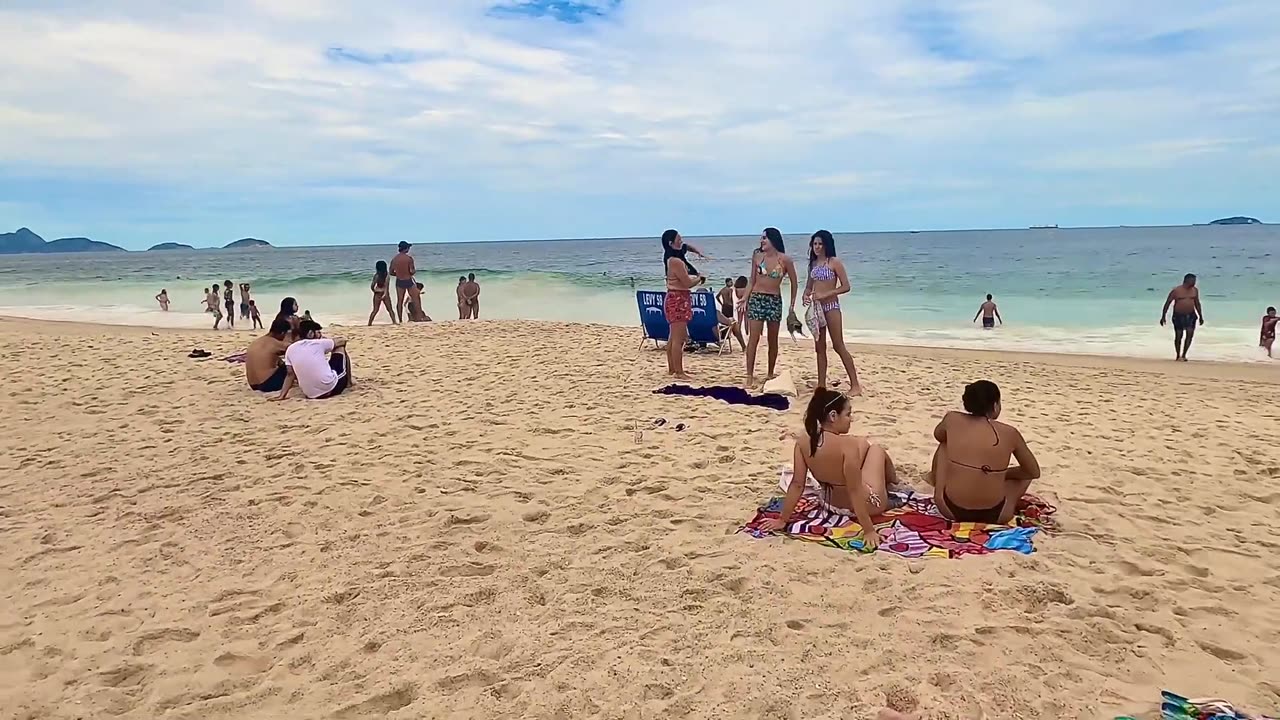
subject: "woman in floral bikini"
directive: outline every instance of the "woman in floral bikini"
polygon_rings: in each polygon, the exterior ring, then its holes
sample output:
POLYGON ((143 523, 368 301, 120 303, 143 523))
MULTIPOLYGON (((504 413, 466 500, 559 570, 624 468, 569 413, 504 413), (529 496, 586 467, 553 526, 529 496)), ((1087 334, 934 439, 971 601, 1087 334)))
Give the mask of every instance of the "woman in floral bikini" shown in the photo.
POLYGON ((761 334, 768 328, 768 378, 775 376, 778 353, 778 338, 782 317, 781 285, 784 278, 789 278, 791 283, 790 308, 793 313, 799 288, 794 262, 785 253, 783 236, 777 228, 765 228, 761 236, 761 249, 753 254, 751 270, 749 274, 745 315, 748 321, 749 332, 746 353, 746 388, 751 389, 755 383, 754 375, 756 354, 761 334))

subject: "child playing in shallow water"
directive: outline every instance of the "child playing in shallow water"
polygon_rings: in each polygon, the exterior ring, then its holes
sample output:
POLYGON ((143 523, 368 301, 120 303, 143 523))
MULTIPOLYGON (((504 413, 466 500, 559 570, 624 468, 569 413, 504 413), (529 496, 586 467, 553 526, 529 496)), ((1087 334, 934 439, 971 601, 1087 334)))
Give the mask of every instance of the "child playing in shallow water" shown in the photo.
POLYGON ((248 302, 249 313, 252 323, 253 329, 259 329, 264 327, 255 301, 251 299, 248 302))

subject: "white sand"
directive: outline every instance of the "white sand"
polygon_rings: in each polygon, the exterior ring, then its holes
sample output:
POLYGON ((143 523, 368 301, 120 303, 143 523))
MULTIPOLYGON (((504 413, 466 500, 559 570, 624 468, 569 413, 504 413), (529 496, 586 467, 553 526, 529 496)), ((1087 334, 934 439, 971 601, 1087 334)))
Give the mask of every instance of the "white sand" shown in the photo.
MULTIPOLYGON (((351 330, 357 391, 334 400, 269 403, 244 386, 241 366, 185 357, 197 345, 220 356, 245 346, 251 333, 180 332, 0 321, 0 438, 0 718, 865 718, 885 704, 933 718, 1092 718, 1149 708, 1160 688, 1228 698, 1257 710, 1280 709, 1280 427, 1280 368, 882 348, 855 351, 870 396, 856 401, 856 425, 886 444, 911 480, 928 464, 931 427, 971 379, 994 378, 1005 392, 1005 419, 1023 429, 1046 469, 1036 491, 1058 503, 1062 534, 1038 538, 1039 553, 930 561, 848 554, 799 542, 753 540, 733 532, 771 492, 787 453, 778 436, 798 423, 806 391, 787 414, 649 393, 664 381, 662 353, 635 351, 639 331, 572 325, 484 322, 351 330), (660 416, 668 426, 634 434, 660 416)), ((689 358, 700 382, 739 381, 741 354, 689 358)), ((783 338, 785 362, 812 382, 812 350, 783 338)))

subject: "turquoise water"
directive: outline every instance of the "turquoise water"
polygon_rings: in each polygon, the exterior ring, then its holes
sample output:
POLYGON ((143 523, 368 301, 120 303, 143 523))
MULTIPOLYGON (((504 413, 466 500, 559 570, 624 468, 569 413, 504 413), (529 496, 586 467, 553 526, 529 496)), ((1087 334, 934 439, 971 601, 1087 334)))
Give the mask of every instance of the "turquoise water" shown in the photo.
MULTIPOLYGON (((1193 358, 1258 361, 1258 321, 1266 306, 1280 303, 1280 225, 837 234, 837 250, 848 266, 854 289, 845 303, 847 337, 860 342, 1165 357, 1172 334, 1156 325, 1165 295, 1188 271, 1199 275, 1207 325, 1197 335, 1193 358), (1008 325, 990 333, 977 330, 970 321, 987 292, 993 293, 1008 325)), ((342 324, 363 323, 371 306, 368 285, 374 262, 394 255, 392 246, 372 246, 78 255, 0 256, 0 314, 113 323, 197 327, 205 325, 201 288, 226 279, 251 282, 264 316, 271 316, 281 297, 292 294, 319 319, 342 324), (168 289, 174 311, 161 314, 152 297, 163 287, 168 289)), ((662 288, 661 248, 655 238, 416 245, 413 251, 427 288, 425 308, 437 320, 455 316, 454 291, 458 276, 474 271, 482 284, 482 316, 637 325, 634 290, 662 288)), ((758 235, 689 239, 714 259, 693 262, 720 287, 724 278, 746 273, 758 235)), ((803 263, 808 235, 787 235, 788 249, 803 263)))

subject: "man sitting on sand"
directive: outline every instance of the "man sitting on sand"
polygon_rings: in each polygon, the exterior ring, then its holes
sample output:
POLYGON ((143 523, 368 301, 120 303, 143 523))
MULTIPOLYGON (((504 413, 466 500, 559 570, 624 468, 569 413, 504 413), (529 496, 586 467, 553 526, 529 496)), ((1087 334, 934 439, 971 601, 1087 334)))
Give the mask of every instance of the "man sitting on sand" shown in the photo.
POLYGON ((278 392, 283 388, 287 373, 282 359, 288 346, 292 327, 288 321, 277 317, 266 335, 257 338, 250 343, 245 352, 245 368, 247 381, 251 389, 261 392, 278 392))
POLYGON ((300 338, 289 345, 284 354, 284 359, 287 373, 281 393, 272 400, 285 400, 292 388, 296 383, 308 399, 325 399, 339 395, 354 384, 345 340, 324 338, 321 334, 322 327, 313 320, 302 320, 298 327, 300 338))
POLYGON ((939 512, 948 520, 1002 525, 1013 519, 1019 501, 1041 472, 1038 462, 1019 431, 1011 426, 997 421, 1001 411, 1000 390, 993 382, 983 380, 967 385, 963 395, 964 412, 948 412, 934 430, 934 437, 939 442, 927 480, 934 488, 934 499, 939 512))

